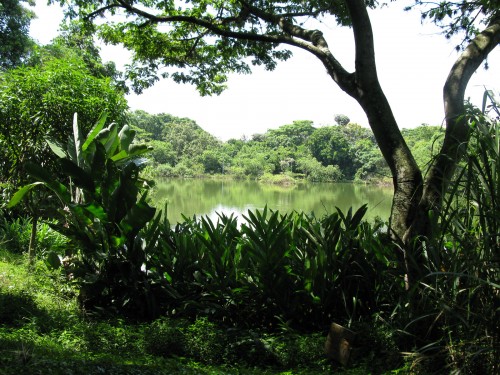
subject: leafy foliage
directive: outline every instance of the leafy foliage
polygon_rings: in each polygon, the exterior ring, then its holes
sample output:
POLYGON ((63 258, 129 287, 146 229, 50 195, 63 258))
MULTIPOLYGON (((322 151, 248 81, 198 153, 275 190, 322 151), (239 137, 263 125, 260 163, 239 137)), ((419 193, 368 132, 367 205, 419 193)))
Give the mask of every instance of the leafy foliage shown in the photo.
POLYGON ((74 21, 60 26, 59 35, 54 38, 49 44, 41 46, 35 46, 29 57, 26 61, 25 65, 33 67, 42 66, 54 59, 62 60, 70 58, 82 61, 85 65, 90 75, 97 78, 109 78, 116 88, 120 91, 128 93, 128 88, 123 79, 123 74, 117 70, 114 62, 103 62, 100 56, 100 50, 93 38, 92 30, 87 29, 85 23, 74 21))
POLYGON ((129 123, 138 131, 139 138, 148 142, 153 146, 152 159, 157 164, 169 165, 171 169, 164 167, 159 175, 166 175, 175 174, 179 176, 184 176, 195 170, 201 169, 201 173, 205 172, 220 171, 221 167, 217 152, 221 143, 191 120, 187 118, 180 118, 167 114, 152 115, 142 111, 135 111, 128 114, 129 123))
MULTIPOLYGON (((133 52, 133 61, 128 70, 128 77, 132 79, 134 91, 140 92, 162 77, 170 76, 176 82, 195 84, 202 95, 214 93, 218 94, 224 89, 228 74, 234 72, 249 73, 252 65, 264 66, 267 70, 273 70, 279 61, 287 60, 292 54, 289 50, 278 47, 281 43, 302 46, 291 39, 290 33, 297 31, 292 27, 299 25, 308 18, 320 18, 331 14, 340 25, 351 25, 346 5, 338 1, 333 4, 321 0, 304 3, 296 1, 280 3, 243 4, 229 1, 209 4, 205 1, 193 1, 181 5, 159 1, 135 1, 131 3, 87 1, 75 0, 67 13, 74 18, 77 14, 83 19, 91 21, 98 16, 107 14, 110 19, 121 11, 130 16, 126 21, 118 19, 98 26, 99 35, 108 42, 114 44, 122 43, 125 47, 133 52), (169 67, 177 69, 159 72, 161 67, 169 67), (163 28, 159 26, 163 23, 170 24, 174 27, 163 28), (286 21, 285 27, 279 20, 283 17, 286 21)), ((367 6, 374 7, 376 2, 366 1, 367 6)), ((305 33, 300 39, 310 39, 309 33, 305 33)))
POLYGON ((456 1, 458 2, 443 1, 438 3, 419 0, 415 0, 415 6, 422 8, 422 19, 430 19, 442 28, 446 38, 450 38, 456 34, 463 34, 464 38, 462 44, 471 40, 479 32, 478 28, 480 24, 487 25, 493 18, 498 17, 498 2, 494 0, 466 1, 456 1))
POLYGON ((26 2, 30 5, 34 5, 34 1, 30 0, 4 0, 0 5, 0 69, 8 69, 20 65, 27 56, 33 47, 34 43, 29 36, 29 26, 35 15, 32 11, 24 7, 22 3, 26 2))
POLYGON ((388 278, 389 251, 382 246, 376 236, 377 228, 370 232, 368 224, 361 223, 366 206, 355 213, 349 212, 345 215, 339 212, 319 220, 302 214, 284 215, 268 210, 249 212, 245 222, 239 230, 234 217, 221 215, 216 223, 205 217, 199 221, 187 220, 171 229, 168 222, 163 226, 161 260, 165 274, 176 296, 166 307, 166 313, 173 316, 199 314, 217 318, 232 324, 246 324, 265 327, 274 330, 283 323, 302 329, 325 326, 332 318, 355 321, 382 304, 373 293, 377 282, 388 278))
POLYGON ((426 171, 430 165, 433 159, 436 155, 442 144, 444 136, 444 131, 441 127, 424 124, 420 126, 412 129, 402 129, 402 134, 411 150, 418 164, 422 171, 426 171))
MULTIPOLYGON (((387 169, 370 131, 355 124, 315 128, 311 121, 296 121, 260 135, 254 135, 251 140, 232 140, 222 143, 201 129, 191 120, 178 118, 165 114, 151 115, 143 111, 136 111, 129 114, 131 123, 139 133, 140 138, 149 142, 154 148, 152 155, 157 166, 148 170, 154 175, 163 176, 191 176, 201 174, 229 174, 238 177, 262 178, 266 174, 280 174, 289 173, 315 181, 363 180, 380 179, 387 173, 387 169)), ((421 140, 425 145, 427 140, 421 140)))
MULTIPOLYGON (((433 217, 434 236, 424 240, 423 276, 420 281, 420 288, 411 292, 418 302, 415 315, 411 317, 405 330, 417 335, 421 340, 415 359, 423 371, 435 371, 446 367, 450 371, 478 373, 494 373, 498 371, 497 359, 499 352, 494 332, 499 331, 498 320, 499 286, 500 269, 498 261, 499 245, 499 197, 498 192, 500 171, 499 124, 497 120, 476 109, 470 107, 468 114, 472 131, 471 146, 454 178, 445 201, 445 209, 440 217, 433 217)), ((490 109, 495 117, 498 113, 498 103, 493 101, 490 109)), ((485 100, 492 93, 485 92, 485 100)))
POLYGON ((123 93, 118 93, 109 79, 93 77, 82 60, 68 54, 62 59, 51 59, 40 66, 18 68, 10 70, 0 76, 0 175, 2 181, 10 181, 19 187, 26 175, 24 164, 29 161, 36 164, 49 166, 54 157, 43 138, 50 137, 63 144, 71 134, 71 117, 76 110, 83 122, 82 131, 86 133, 90 130, 90 124, 104 112, 108 111, 110 118, 122 124, 126 104, 123 93))

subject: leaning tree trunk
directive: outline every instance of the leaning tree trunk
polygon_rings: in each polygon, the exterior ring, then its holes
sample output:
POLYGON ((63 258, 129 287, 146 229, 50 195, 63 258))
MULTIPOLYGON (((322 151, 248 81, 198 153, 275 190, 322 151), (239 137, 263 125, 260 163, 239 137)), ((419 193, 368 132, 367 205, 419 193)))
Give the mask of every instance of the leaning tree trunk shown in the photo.
POLYGON ((458 162, 466 150, 470 135, 465 110, 464 100, 466 87, 473 73, 477 70, 488 55, 500 42, 500 11, 490 21, 487 28, 477 35, 468 45, 456 61, 450 71, 443 89, 443 94, 446 128, 445 138, 441 149, 430 169, 425 181, 423 194, 418 206, 417 214, 413 216, 411 224, 407 228, 403 237, 406 243, 419 236, 429 238, 432 234, 432 228, 429 218, 429 212, 439 213, 446 192, 452 178, 458 162))
MULTIPOLYGON (((403 245, 404 235, 416 214, 419 202, 422 195, 423 183, 422 174, 402 135, 387 99, 379 83, 376 67, 372 28, 364 1, 348 1, 347 5, 351 16, 356 49, 355 72, 355 89, 351 94, 360 104, 367 116, 378 145, 391 171, 393 180, 394 192, 389 227, 391 236, 403 245)), ((414 255, 408 252, 411 248, 407 246, 400 246, 404 250, 402 255, 405 269, 408 276, 414 274, 410 260, 414 255)))

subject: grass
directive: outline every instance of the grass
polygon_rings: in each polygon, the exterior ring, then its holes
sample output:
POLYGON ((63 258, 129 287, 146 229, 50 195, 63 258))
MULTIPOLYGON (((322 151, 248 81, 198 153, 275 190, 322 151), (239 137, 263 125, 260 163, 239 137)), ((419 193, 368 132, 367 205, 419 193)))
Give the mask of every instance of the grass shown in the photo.
POLYGON ((60 274, 47 269, 44 263, 36 262, 33 268, 28 269, 26 256, 0 250, 0 374, 207 374, 328 374, 333 371, 346 374, 364 374, 370 371, 363 366, 352 369, 342 369, 323 358, 322 350, 325 337, 321 334, 299 335, 292 333, 273 335, 255 331, 228 330, 204 319, 193 321, 160 319, 151 323, 136 323, 119 320, 105 320, 93 319, 83 316, 79 309, 75 291, 60 274))

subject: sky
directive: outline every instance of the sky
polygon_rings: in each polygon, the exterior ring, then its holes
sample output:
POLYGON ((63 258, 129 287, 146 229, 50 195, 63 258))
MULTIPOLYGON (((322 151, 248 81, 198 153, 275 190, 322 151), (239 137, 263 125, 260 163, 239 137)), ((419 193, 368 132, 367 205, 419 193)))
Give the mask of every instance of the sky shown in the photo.
MULTIPOLYGON (((341 114, 347 115, 351 121, 368 127, 367 119, 357 102, 337 87, 317 58, 299 49, 292 49, 294 55, 290 60, 280 63, 272 73, 256 67, 251 75, 231 75, 227 83, 228 89, 218 96, 201 97, 194 86, 178 84, 168 80, 161 80, 140 95, 131 94, 126 97, 131 110, 143 110, 151 114, 168 113, 175 116, 192 118, 202 128, 223 141, 233 138, 238 139, 279 127, 297 120, 312 120, 316 127, 334 124, 334 115, 341 114)), ((400 1, 370 12, 375 41, 375 50, 379 80, 388 99, 400 128, 412 128, 423 124, 442 125, 444 116, 442 98, 442 88, 449 71, 458 55, 455 49, 457 39, 448 41, 432 23, 422 24, 418 10, 403 12, 403 7, 409 1, 400 1)), ((488 59, 489 70, 479 68, 469 83, 465 96, 480 107, 485 86, 498 94, 500 90, 500 47, 496 47, 488 59)), ((40 44, 47 44, 57 35, 58 27, 62 19, 62 12, 58 6, 47 6, 45 0, 38 0, 34 10, 39 17, 31 23, 30 33, 40 44)), ((321 27, 332 52, 348 71, 352 71, 354 66, 354 45, 351 29, 336 27, 332 24, 321 27)), ((120 69, 128 62, 129 53, 119 47, 102 45, 101 56, 104 61, 114 61, 120 69)))

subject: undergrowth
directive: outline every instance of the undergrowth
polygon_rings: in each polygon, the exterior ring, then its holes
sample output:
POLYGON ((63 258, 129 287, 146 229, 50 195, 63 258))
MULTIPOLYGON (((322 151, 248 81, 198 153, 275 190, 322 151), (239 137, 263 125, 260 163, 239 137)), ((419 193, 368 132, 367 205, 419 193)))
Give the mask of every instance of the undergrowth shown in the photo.
POLYGON ((325 358, 323 352, 325 336, 322 332, 307 335, 290 332, 271 334, 256 330, 241 330, 222 326, 203 318, 192 320, 161 318, 149 323, 140 323, 114 319, 103 320, 82 315, 77 303, 75 291, 70 289, 59 273, 49 270, 43 262, 39 261, 30 269, 25 256, 0 250, 0 374, 219 374, 327 374, 333 371, 349 374, 360 374, 370 372, 366 366, 342 370, 325 358))

